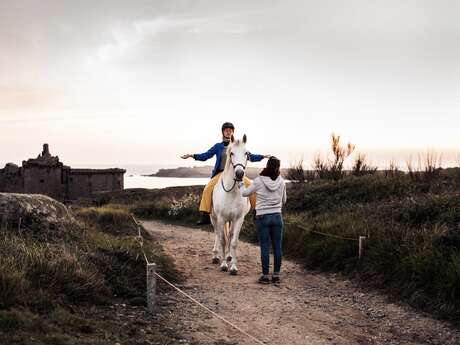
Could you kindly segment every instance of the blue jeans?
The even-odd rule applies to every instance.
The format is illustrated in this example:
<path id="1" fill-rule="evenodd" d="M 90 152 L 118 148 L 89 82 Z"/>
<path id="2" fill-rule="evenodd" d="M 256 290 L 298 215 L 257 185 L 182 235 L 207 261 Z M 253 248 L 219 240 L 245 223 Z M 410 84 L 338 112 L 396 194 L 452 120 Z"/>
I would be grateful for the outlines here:
<path id="1" fill-rule="evenodd" d="M 283 221 L 281 213 L 274 213 L 257 216 L 256 217 L 255 221 L 261 252 L 262 271 L 264 275 L 269 275 L 269 263 L 270 241 L 272 245 L 274 257 L 274 273 L 280 273 L 282 257 L 282 245 L 283 225 Z"/>

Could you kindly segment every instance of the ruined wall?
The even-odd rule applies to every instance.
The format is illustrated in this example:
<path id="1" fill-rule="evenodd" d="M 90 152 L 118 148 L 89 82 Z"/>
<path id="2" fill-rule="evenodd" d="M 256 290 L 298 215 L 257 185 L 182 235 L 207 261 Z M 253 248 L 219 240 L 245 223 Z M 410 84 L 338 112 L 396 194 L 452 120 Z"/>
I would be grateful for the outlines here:
<path id="1" fill-rule="evenodd" d="M 22 168 L 12 163 L 7 163 L 4 169 L 0 169 L 0 192 L 15 193 L 43 194 L 62 201 L 88 196 L 94 192 L 111 191 L 124 189 L 124 176 L 125 170 L 116 168 L 110 169 L 73 169 L 61 163 L 58 156 L 51 156 L 48 144 L 44 144 L 42 153 L 36 158 L 32 158 L 22 162 Z"/>
<path id="2" fill-rule="evenodd" d="M 23 192 L 22 168 L 20 168 L 16 165 L 9 163 L 5 167 L 5 169 L 0 170 L 0 190 L 5 192 L 14 193 L 19 193 Z"/>
<path id="3" fill-rule="evenodd" d="M 124 188 L 123 179 L 124 170 L 114 169 L 97 170 L 87 169 L 72 169 L 69 178 L 69 199 L 76 199 L 76 198 L 89 195 L 95 192 L 119 190 Z"/>
<path id="4" fill-rule="evenodd" d="M 66 187 L 62 177 L 63 171 L 62 167 L 31 166 L 24 168 L 24 192 L 32 194 L 44 194 L 59 200 L 66 199 Z"/>

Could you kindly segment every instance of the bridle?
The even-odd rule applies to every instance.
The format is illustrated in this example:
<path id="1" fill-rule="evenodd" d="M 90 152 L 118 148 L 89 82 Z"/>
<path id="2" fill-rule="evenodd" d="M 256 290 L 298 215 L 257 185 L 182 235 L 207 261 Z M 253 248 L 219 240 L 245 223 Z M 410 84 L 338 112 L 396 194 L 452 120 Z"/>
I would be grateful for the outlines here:
<path id="1" fill-rule="evenodd" d="M 230 161 L 235 171 L 236 167 L 240 166 L 244 169 L 242 170 L 245 171 L 249 157 L 249 153 L 246 153 L 247 159 L 246 158 L 246 162 L 244 165 L 240 163 L 234 164 L 232 159 L 230 157 Z M 234 181 L 232 186 L 228 191 L 225 187 L 223 180 L 223 178 L 221 178 L 221 180 L 222 188 L 223 188 L 225 192 L 229 193 L 230 192 L 235 188 L 237 182 L 239 182 L 243 180 L 238 180 L 234 178 L 233 179 Z"/>

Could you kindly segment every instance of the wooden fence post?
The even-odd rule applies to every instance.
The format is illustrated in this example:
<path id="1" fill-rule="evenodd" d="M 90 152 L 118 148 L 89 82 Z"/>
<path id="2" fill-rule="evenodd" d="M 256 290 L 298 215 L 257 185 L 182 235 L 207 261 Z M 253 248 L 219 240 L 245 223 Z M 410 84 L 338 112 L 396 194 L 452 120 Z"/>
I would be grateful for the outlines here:
<path id="1" fill-rule="evenodd" d="M 149 313 L 153 314 L 154 312 L 155 307 L 156 291 L 156 264 L 154 263 L 148 263 L 147 266 L 147 308 Z"/>

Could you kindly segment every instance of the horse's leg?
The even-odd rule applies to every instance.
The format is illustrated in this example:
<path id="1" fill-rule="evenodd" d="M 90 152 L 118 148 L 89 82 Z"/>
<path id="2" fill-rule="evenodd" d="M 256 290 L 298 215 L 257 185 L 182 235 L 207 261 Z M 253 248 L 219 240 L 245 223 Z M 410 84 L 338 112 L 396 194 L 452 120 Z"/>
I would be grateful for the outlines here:
<path id="1" fill-rule="evenodd" d="M 219 240 L 218 230 L 217 223 L 217 218 L 213 212 L 211 215 L 211 222 L 213 226 L 214 232 L 214 244 L 212 252 L 212 263 L 215 264 L 219 264 L 220 262 L 218 246 Z"/>
<path id="2" fill-rule="evenodd" d="M 218 217 L 217 221 L 218 239 L 218 245 L 219 257 L 222 258 L 221 263 L 220 269 L 223 271 L 227 271 L 228 270 L 228 266 L 226 260 L 224 260 L 225 256 L 225 251 L 226 247 L 225 240 L 225 222 L 223 218 L 222 217 Z"/>
<path id="3" fill-rule="evenodd" d="M 243 216 L 233 222 L 232 223 L 232 232 L 233 234 L 230 245 L 230 255 L 232 259 L 231 258 L 230 267 L 230 274 L 232 275 L 236 275 L 238 271 L 237 266 L 237 248 L 240 230 L 244 221 L 244 217 Z"/>
<path id="4" fill-rule="evenodd" d="M 233 237 L 233 222 L 228 222 L 226 225 L 225 229 L 226 231 L 226 252 L 227 256 L 226 258 L 227 262 L 230 262 L 232 258 L 230 252 L 230 246 L 231 240 Z"/>
<path id="5" fill-rule="evenodd" d="M 218 264 L 220 263 L 219 250 L 218 251 L 219 243 L 219 238 L 218 234 L 215 228 L 214 243 L 213 252 L 212 263 L 214 264 Z"/>

